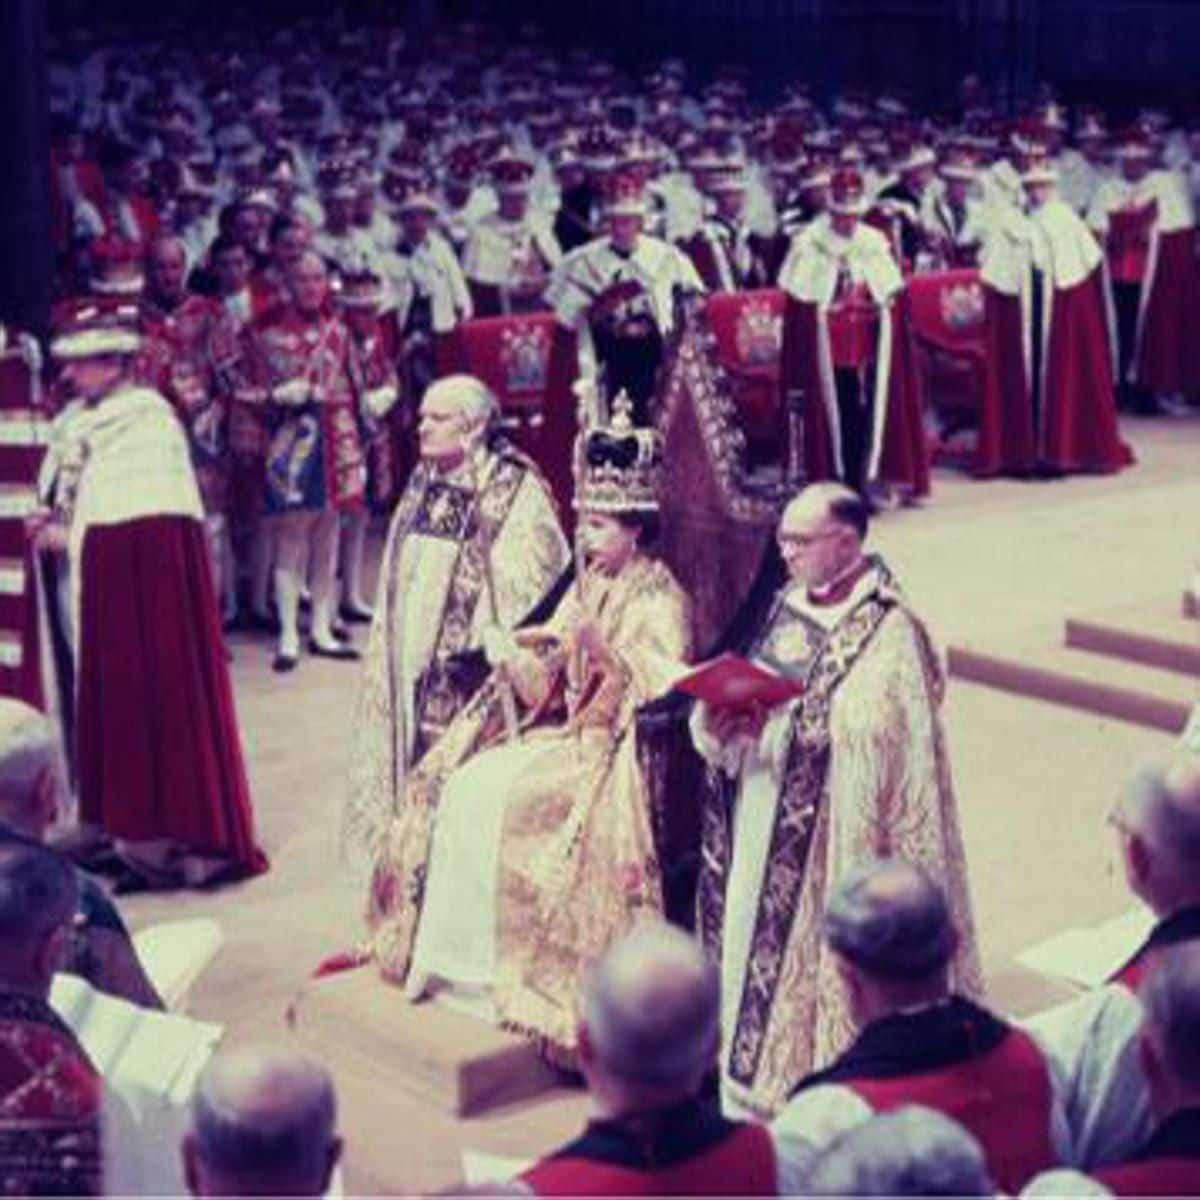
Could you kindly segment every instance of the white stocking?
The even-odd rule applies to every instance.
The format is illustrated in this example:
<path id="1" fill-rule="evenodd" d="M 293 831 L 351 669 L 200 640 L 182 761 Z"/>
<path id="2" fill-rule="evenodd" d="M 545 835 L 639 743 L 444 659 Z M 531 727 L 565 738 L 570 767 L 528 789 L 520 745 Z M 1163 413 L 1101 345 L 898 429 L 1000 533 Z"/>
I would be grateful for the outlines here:
<path id="1" fill-rule="evenodd" d="M 316 519 L 311 528 L 309 548 L 308 578 L 312 596 L 311 637 L 314 643 L 325 649 L 337 647 L 332 632 L 333 605 L 335 595 L 340 523 L 340 516 L 334 509 L 315 514 Z"/>

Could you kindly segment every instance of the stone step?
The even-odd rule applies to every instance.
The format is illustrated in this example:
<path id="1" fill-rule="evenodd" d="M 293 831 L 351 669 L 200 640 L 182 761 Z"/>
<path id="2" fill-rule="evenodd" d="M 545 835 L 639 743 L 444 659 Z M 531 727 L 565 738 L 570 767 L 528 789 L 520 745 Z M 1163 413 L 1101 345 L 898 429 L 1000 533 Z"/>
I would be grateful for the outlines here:
<path id="1" fill-rule="evenodd" d="M 1188 676 L 1082 650 L 1048 644 L 993 648 L 974 646 L 951 646 L 948 656 L 949 673 L 959 679 L 1160 730 L 1175 735 L 1182 731 L 1190 714 L 1196 691 L 1195 680 Z"/>
<path id="2" fill-rule="evenodd" d="M 1067 646 L 1184 675 L 1200 678 L 1200 632 L 1195 623 L 1174 613 L 1147 609 L 1129 610 L 1112 615 L 1073 617 L 1066 619 L 1065 640 Z"/>
<path id="3" fill-rule="evenodd" d="M 293 1007 L 293 1027 L 298 1038 L 326 1061 L 342 1061 L 349 1070 L 370 1072 L 377 1081 L 380 1097 L 395 1089 L 457 1117 L 474 1115 L 546 1092 L 557 1084 L 555 1073 L 542 1061 L 533 1042 L 431 1001 L 411 1004 L 398 987 L 384 980 L 371 965 L 311 981 L 299 995 Z"/>

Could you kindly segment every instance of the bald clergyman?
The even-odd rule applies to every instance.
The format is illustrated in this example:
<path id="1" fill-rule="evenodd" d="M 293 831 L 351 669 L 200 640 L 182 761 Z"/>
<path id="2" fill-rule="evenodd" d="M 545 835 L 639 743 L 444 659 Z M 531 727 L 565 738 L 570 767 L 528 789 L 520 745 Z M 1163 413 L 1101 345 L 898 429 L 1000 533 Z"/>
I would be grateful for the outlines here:
<path id="1" fill-rule="evenodd" d="M 720 959 L 722 982 L 721 1091 L 727 1110 L 772 1116 L 807 1073 L 828 1063 L 855 1035 L 846 989 L 822 935 L 821 921 L 830 889 L 852 862 L 896 855 L 922 866 L 945 888 L 960 944 L 950 969 L 951 986 L 962 995 L 979 992 L 979 974 L 962 841 L 940 713 L 946 678 L 929 634 L 880 557 L 864 553 L 869 511 L 859 496 L 836 483 L 807 487 L 784 511 L 777 538 L 789 577 L 764 620 L 740 649 L 749 657 L 805 683 L 802 697 L 770 711 L 736 711 L 697 706 L 692 718 L 693 738 L 716 778 L 706 803 L 698 920 L 706 943 Z"/>

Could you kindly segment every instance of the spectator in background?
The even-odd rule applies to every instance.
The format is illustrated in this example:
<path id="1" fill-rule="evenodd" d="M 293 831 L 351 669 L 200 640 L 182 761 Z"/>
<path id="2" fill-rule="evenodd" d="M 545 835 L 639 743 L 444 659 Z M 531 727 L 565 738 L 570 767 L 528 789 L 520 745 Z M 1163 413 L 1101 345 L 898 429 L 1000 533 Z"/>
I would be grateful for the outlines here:
<path id="1" fill-rule="evenodd" d="M 342 1142 L 336 1132 L 336 1099 L 332 1080 L 325 1068 L 293 1052 L 263 1047 L 247 1047 L 217 1053 L 201 1075 L 193 1102 L 191 1127 L 183 1141 L 184 1172 L 190 1192 L 197 1196 L 317 1196 L 325 1194 L 342 1153 Z"/>
<path id="2" fill-rule="evenodd" d="M 908 1106 L 891 1113 L 879 1115 L 837 1137 L 814 1164 L 803 1189 L 805 1194 L 816 1196 L 993 1196 L 996 1190 L 989 1177 L 982 1150 L 968 1132 L 941 1113 L 917 1106 Z"/>
<path id="3" fill-rule="evenodd" d="M 0 697 L 0 848 L 41 845 L 59 817 L 64 788 L 52 726 L 43 715 L 20 701 Z M 60 969 L 80 976 L 99 990 L 148 1008 L 162 1008 L 162 1003 L 139 960 L 121 916 L 101 886 L 85 872 L 76 868 L 79 902 L 65 941 Z"/>

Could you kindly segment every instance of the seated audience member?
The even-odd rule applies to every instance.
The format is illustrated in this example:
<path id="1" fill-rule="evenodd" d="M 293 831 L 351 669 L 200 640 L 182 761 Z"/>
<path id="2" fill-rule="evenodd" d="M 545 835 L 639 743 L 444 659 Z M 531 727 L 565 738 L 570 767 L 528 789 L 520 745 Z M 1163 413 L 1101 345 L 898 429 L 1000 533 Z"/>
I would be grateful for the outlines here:
<path id="1" fill-rule="evenodd" d="M 834 1133 L 861 1123 L 873 1114 L 915 1104 L 938 1110 L 962 1124 L 981 1144 L 990 1172 L 1002 1187 L 1014 1191 L 1040 1172 L 1069 1158 L 1069 1136 L 1051 1065 L 1032 1038 L 976 1004 L 948 991 L 948 968 L 955 951 L 957 936 L 943 891 L 921 868 L 898 859 L 864 862 L 848 871 L 832 894 L 825 915 L 825 935 L 845 982 L 859 1036 L 830 1066 L 806 1079 L 772 1126 L 782 1152 L 799 1166 Z"/>
<path id="2" fill-rule="evenodd" d="M 102 1080 L 77 1039 L 53 1011 L 47 1000 L 58 960 L 69 939 L 71 922 L 80 900 L 76 873 L 67 859 L 29 841 L 0 842 L 0 1191 L 5 1195 L 102 1195 L 104 1092 Z"/>
<path id="3" fill-rule="evenodd" d="M 961 1126 L 935 1110 L 908 1105 L 893 1112 L 873 1117 L 838 1136 L 815 1161 L 803 1187 L 804 1194 L 815 1196 L 993 1196 L 995 1192 L 980 1145 Z"/>
<path id="4" fill-rule="evenodd" d="M 184 1173 L 190 1193 L 197 1196 L 316 1196 L 325 1194 L 342 1152 L 342 1142 L 336 1133 L 336 1099 L 332 1080 L 325 1068 L 291 1051 L 262 1047 L 246 1047 L 216 1053 L 200 1077 L 193 1101 L 191 1127 L 183 1142 Z"/>
<path id="5" fill-rule="evenodd" d="M 1105 986 L 1027 1023 L 1056 1062 L 1066 1087 L 1065 1098 L 1076 1166 L 1090 1168 L 1121 1161 L 1134 1151 L 1152 1131 L 1149 1101 L 1137 1051 L 1137 1035 L 1143 1016 L 1137 990 L 1153 953 L 1163 947 L 1200 940 L 1200 760 L 1185 756 L 1174 762 L 1144 767 L 1136 774 L 1112 812 L 1129 889 L 1149 907 L 1158 919 L 1148 938 Z"/>
<path id="6" fill-rule="evenodd" d="M 1166 945 L 1154 955 L 1139 994 L 1144 1016 L 1137 1042 L 1138 1054 L 1147 1086 L 1155 1126 L 1152 1135 L 1127 1162 L 1096 1171 L 1096 1178 L 1116 1195 L 1200 1196 L 1200 943 Z"/>
<path id="7" fill-rule="evenodd" d="M 582 1135 L 537 1164 L 520 1178 L 537 1195 L 769 1195 L 794 1190 L 778 1172 L 770 1131 L 761 1126 L 724 1120 L 715 1101 L 700 1098 L 701 1083 L 714 1066 L 719 1040 L 719 984 L 715 969 L 707 962 L 698 943 L 671 925 L 647 920 L 617 942 L 588 970 L 583 988 L 577 1051 L 592 1103 L 591 1119 Z"/>
<path id="8" fill-rule="evenodd" d="M 59 768 L 57 748 L 49 720 L 28 705 L 12 699 L 0 698 L 0 845 L 41 844 L 58 816 L 63 783 Z M 76 868 L 79 902 L 59 969 L 81 976 L 98 989 L 144 1007 L 161 1008 L 162 1003 L 137 957 L 123 920 L 102 887 L 87 873 Z"/>

